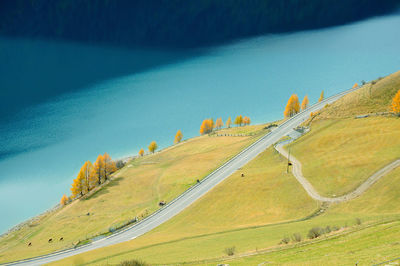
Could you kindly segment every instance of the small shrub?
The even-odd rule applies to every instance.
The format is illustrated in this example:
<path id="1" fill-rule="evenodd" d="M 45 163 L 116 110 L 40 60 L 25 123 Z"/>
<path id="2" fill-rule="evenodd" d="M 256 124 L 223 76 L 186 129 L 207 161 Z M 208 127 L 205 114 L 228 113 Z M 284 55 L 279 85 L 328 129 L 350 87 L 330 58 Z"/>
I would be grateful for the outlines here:
<path id="1" fill-rule="evenodd" d="M 147 266 L 148 264 L 140 260 L 132 259 L 134 260 L 128 260 L 124 261 L 117 265 L 122 266 Z"/>
<path id="2" fill-rule="evenodd" d="M 125 165 L 125 164 L 122 160 L 118 160 L 116 163 L 117 170 L 118 169 L 120 169 L 124 167 Z"/>
<path id="3" fill-rule="evenodd" d="M 288 244 L 290 242 L 290 238 L 286 236 L 281 240 L 280 244 Z"/>
<path id="4" fill-rule="evenodd" d="M 356 225 L 361 225 L 362 223 L 362 222 L 360 218 L 356 218 L 355 222 L 356 220 Z"/>
<path id="5" fill-rule="evenodd" d="M 298 233 L 294 233 L 292 236 L 292 241 L 295 242 L 301 242 L 302 240 L 302 236 Z"/>
<path id="6" fill-rule="evenodd" d="M 312 227 L 314 228 L 310 229 L 307 236 L 311 239 L 317 238 L 318 237 L 322 235 L 323 233 L 323 229 L 319 227 Z"/>
<path id="7" fill-rule="evenodd" d="M 332 229 L 334 231 L 338 231 L 340 228 L 337 226 L 333 226 Z"/>
<path id="8" fill-rule="evenodd" d="M 229 256 L 230 256 L 234 255 L 236 250 L 235 246 L 231 247 L 225 249 L 225 253 Z"/>
<path id="9" fill-rule="evenodd" d="M 329 225 L 325 228 L 324 232 L 325 230 L 325 233 L 330 233 L 332 231 Z"/>

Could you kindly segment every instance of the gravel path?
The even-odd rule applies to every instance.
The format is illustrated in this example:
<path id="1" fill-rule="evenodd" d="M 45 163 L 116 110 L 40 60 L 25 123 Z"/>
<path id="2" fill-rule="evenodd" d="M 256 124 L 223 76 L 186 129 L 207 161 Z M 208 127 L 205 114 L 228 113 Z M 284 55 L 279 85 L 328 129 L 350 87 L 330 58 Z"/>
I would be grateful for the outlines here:
<path id="1" fill-rule="evenodd" d="M 377 181 L 384 176 L 396 168 L 400 166 L 400 158 L 387 165 L 376 172 L 372 175 L 358 187 L 353 191 L 349 193 L 339 197 L 333 197 L 333 198 L 321 196 L 315 189 L 307 179 L 303 176 L 302 171 L 302 166 L 301 162 L 296 159 L 293 155 L 290 155 L 290 161 L 292 164 L 292 172 L 295 177 L 298 181 L 312 198 L 319 201 L 335 203 L 347 201 L 355 198 L 359 196 L 363 193 Z M 294 140 L 288 140 L 275 145 L 275 149 L 282 155 L 286 158 L 288 158 L 288 152 L 282 147 Z"/>

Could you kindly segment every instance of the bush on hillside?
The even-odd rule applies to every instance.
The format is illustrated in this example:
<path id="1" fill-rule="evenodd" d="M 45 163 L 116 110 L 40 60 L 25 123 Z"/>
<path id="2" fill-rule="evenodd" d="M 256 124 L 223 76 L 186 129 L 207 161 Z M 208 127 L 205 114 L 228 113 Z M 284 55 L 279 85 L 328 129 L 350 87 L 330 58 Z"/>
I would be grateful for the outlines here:
<path id="1" fill-rule="evenodd" d="M 281 240 L 280 244 L 288 244 L 290 242 L 290 238 L 286 236 Z"/>
<path id="2" fill-rule="evenodd" d="M 314 228 L 310 229 L 307 236 L 311 239 L 313 239 L 317 238 L 323 234 L 324 232 L 324 230 L 320 227 L 312 227 Z"/>
<path id="3" fill-rule="evenodd" d="M 231 256 L 235 254 L 236 250 L 235 246 L 231 247 L 225 249 L 225 253 L 229 256 Z"/>
<path id="4" fill-rule="evenodd" d="M 360 218 L 356 218 L 355 221 L 356 221 L 356 225 L 361 225 L 362 223 L 362 222 Z"/>
<path id="5" fill-rule="evenodd" d="M 292 241 L 295 242 L 300 242 L 302 241 L 302 237 L 301 234 L 297 233 L 294 233 L 292 236 Z"/>
<path id="6" fill-rule="evenodd" d="M 119 169 L 123 168 L 125 165 L 125 164 L 122 160 L 118 160 L 116 163 L 116 167 Z"/>
<path id="7" fill-rule="evenodd" d="M 337 226 L 333 226 L 332 229 L 334 231 L 338 231 L 340 228 Z"/>
<path id="8" fill-rule="evenodd" d="M 140 260 L 133 259 L 131 260 L 127 260 L 120 263 L 119 266 L 147 266 L 148 264 Z"/>
<path id="9" fill-rule="evenodd" d="M 330 233 L 332 231 L 329 225 L 327 226 L 326 227 L 324 231 L 326 233 Z"/>

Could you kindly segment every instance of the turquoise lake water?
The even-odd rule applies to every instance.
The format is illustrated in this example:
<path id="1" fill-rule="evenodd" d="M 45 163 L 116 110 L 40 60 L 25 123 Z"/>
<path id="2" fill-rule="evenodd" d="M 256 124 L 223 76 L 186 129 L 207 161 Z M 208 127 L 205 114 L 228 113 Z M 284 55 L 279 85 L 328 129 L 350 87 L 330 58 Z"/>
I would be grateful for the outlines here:
<path id="1" fill-rule="evenodd" d="M 278 35 L 271 35 L 239 41 L 232 44 L 202 50 L 178 51 L 125 50 L 40 41 L 0 39 L 0 86 L 2 101 L 0 124 L 0 212 L 4 214 L 0 220 L 0 232 L 55 205 L 64 193 L 69 193 L 70 184 L 85 160 L 95 160 L 98 154 L 107 152 L 114 158 L 135 154 L 154 140 L 163 148 L 172 144 L 176 130 L 181 129 L 185 138 L 197 136 L 202 119 L 211 117 L 226 119 L 240 114 L 249 116 L 253 123 L 261 123 L 282 118 L 284 106 L 292 93 L 297 93 L 301 99 L 307 93 L 312 103 L 317 100 L 322 89 L 328 96 L 351 87 L 356 82 L 371 80 L 400 70 L 400 15 L 393 15 L 367 20 L 349 25 L 320 30 Z"/>

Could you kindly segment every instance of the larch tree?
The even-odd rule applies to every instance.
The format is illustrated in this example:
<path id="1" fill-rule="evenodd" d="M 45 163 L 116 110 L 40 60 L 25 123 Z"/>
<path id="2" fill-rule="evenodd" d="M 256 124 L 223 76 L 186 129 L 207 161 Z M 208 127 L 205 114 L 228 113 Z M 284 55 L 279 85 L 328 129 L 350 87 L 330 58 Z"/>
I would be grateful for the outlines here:
<path id="1" fill-rule="evenodd" d="M 71 188 L 72 198 L 76 198 L 78 196 L 83 196 L 84 192 L 84 182 L 83 175 L 79 173 L 77 177 L 73 181 L 72 187 Z"/>
<path id="2" fill-rule="evenodd" d="M 144 148 L 140 149 L 139 154 L 141 157 L 144 155 L 144 150 L 142 149 Z"/>
<path id="3" fill-rule="evenodd" d="M 174 143 L 175 144 L 179 143 L 179 141 L 180 143 L 183 137 L 183 135 L 181 131 L 182 130 L 178 130 L 175 136 Z"/>
<path id="4" fill-rule="evenodd" d="M 400 88 L 397 93 L 395 95 L 392 100 L 391 109 L 396 115 L 400 116 Z"/>
<path id="5" fill-rule="evenodd" d="M 296 114 L 300 111 L 300 105 L 298 97 L 296 94 L 293 94 L 289 99 L 285 108 L 284 115 L 286 117 L 290 117 Z"/>
<path id="6" fill-rule="evenodd" d="M 306 95 L 303 100 L 301 105 L 301 109 L 303 110 L 307 109 L 307 108 L 309 104 L 309 100 L 307 95 Z"/>
<path id="7" fill-rule="evenodd" d="M 230 116 L 226 122 L 226 127 L 229 128 L 230 128 L 230 127 L 232 123 L 231 118 Z"/>
<path id="8" fill-rule="evenodd" d="M 243 124 L 245 125 L 249 125 L 251 122 L 250 118 L 246 116 L 243 118 Z"/>
<path id="9" fill-rule="evenodd" d="M 107 180 L 108 180 L 111 174 L 117 170 L 117 168 L 115 163 L 111 158 L 111 157 L 108 153 L 104 153 L 103 157 L 104 167 L 103 172 L 104 170 L 104 179 Z"/>
<path id="10" fill-rule="evenodd" d="M 97 158 L 95 163 L 94 164 L 94 174 L 96 181 L 97 179 L 97 184 L 99 185 L 103 182 L 104 178 L 104 159 L 103 155 L 100 154 Z"/>
<path id="11" fill-rule="evenodd" d="M 202 135 L 207 134 L 211 132 L 212 132 L 214 125 L 213 119 L 204 119 L 202 123 L 200 129 L 200 134 Z"/>
<path id="12" fill-rule="evenodd" d="M 358 83 L 355 83 L 352 88 L 354 88 L 358 87 Z"/>
<path id="13" fill-rule="evenodd" d="M 68 197 L 64 194 L 61 199 L 60 202 L 61 205 L 65 206 L 66 205 L 68 201 Z"/>
<path id="14" fill-rule="evenodd" d="M 83 188 L 85 192 L 89 192 L 95 185 L 96 183 L 96 179 L 93 165 L 90 161 L 86 161 L 83 166 L 82 166 L 78 175 L 81 175 L 81 177 L 83 181 Z"/>
<path id="15" fill-rule="evenodd" d="M 148 147 L 149 151 L 152 153 L 156 152 L 155 151 L 158 147 L 156 142 L 154 141 L 152 141 Z"/>
<path id="16" fill-rule="evenodd" d="M 240 126 L 241 126 L 243 122 L 243 118 L 242 115 L 240 115 L 236 117 L 234 123 L 235 125 Z"/>
<path id="17" fill-rule="evenodd" d="M 319 102 L 323 101 L 324 97 L 324 92 L 323 89 L 320 95 L 320 97 L 318 101 Z"/>
<path id="18" fill-rule="evenodd" d="M 224 126 L 224 124 L 222 120 L 222 118 L 218 118 L 215 123 L 215 128 L 219 130 L 220 129 Z"/>

